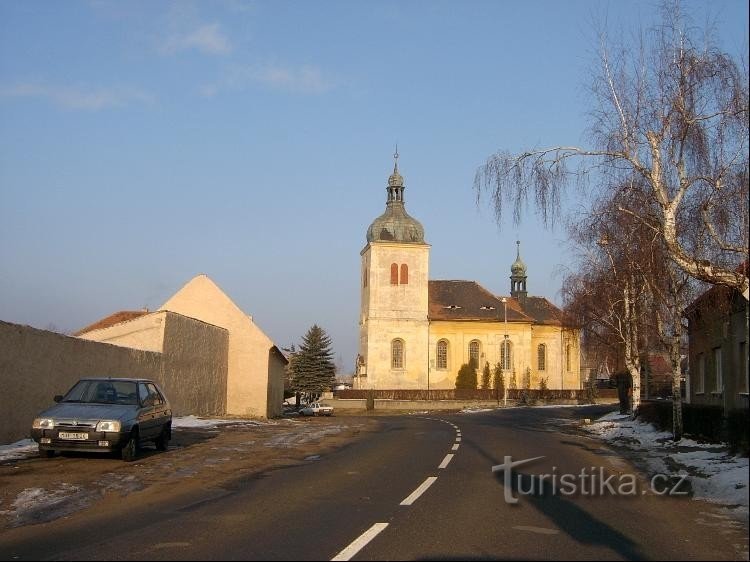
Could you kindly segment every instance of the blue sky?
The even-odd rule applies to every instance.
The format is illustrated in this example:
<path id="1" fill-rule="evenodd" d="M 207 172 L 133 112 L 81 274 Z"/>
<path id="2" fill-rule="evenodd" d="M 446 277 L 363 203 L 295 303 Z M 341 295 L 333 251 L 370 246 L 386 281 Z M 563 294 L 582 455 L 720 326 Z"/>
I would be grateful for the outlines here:
<path id="1" fill-rule="evenodd" d="M 394 143 L 398 142 L 407 210 L 424 225 L 431 252 L 431 279 L 473 279 L 492 291 L 507 294 L 517 237 L 529 272 L 528 291 L 559 303 L 560 269 L 570 265 L 563 228 L 543 229 L 530 208 L 521 225 L 496 224 L 487 202 L 477 206 L 472 186 L 475 170 L 496 150 L 585 141 L 588 77 L 596 53 L 595 23 L 606 21 L 613 30 L 651 25 L 658 17 L 655 2 L 569 0 L 564 2 L 320 1 L 117 2 L 106 0 L 49 2 L 4 0 L 0 5 L 0 320 L 70 332 L 122 309 L 156 308 L 196 274 L 207 273 L 280 346 L 297 343 L 314 322 L 326 329 L 346 370 L 357 354 L 360 256 L 368 224 L 385 210 L 385 184 L 393 166 Z M 697 25 L 713 16 L 724 49 L 732 53 L 747 52 L 747 1 L 688 2 L 687 6 Z M 573 208 L 586 198 L 572 195 L 565 205 Z"/>

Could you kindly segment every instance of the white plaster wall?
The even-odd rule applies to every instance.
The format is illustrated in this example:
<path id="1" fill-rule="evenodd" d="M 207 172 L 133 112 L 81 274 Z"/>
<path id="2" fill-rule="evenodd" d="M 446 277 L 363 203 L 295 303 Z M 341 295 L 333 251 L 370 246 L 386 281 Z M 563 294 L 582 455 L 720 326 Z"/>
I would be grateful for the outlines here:
<path id="1" fill-rule="evenodd" d="M 148 351 L 162 352 L 163 346 L 166 312 L 157 312 L 144 315 L 131 320 L 119 323 L 109 327 L 90 331 L 77 336 L 82 339 Z"/>
<path id="2" fill-rule="evenodd" d="M 361 381 L 364 388 L 426 388 L 428 361 L 428 300 L 429 244 L 405 244 L 386 242 L 374 242 L 367 245 L 361 254 L 363 275 L 367 277 L 367 287 L 363 283 L 360 316 L 360 353 L 365 359 L 367 377 Z M 404 341 L 404 369 L 391 370 L 391 344 L 396 337 Z M 408 266 L 408 284 L 391 285 L 391 266 L 395 262 L 400 270 L 402 263 Z"/>

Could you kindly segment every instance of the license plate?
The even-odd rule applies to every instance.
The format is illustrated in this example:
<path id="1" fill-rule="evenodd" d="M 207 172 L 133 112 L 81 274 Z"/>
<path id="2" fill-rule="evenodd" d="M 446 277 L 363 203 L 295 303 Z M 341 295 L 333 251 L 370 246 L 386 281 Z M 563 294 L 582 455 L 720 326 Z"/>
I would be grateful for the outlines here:
<path id="1" fill-rule="evenodd" d="M 69 440 L 88 440 L 88 433 L 60 432 L 58 435 L 60 439 Z"/>

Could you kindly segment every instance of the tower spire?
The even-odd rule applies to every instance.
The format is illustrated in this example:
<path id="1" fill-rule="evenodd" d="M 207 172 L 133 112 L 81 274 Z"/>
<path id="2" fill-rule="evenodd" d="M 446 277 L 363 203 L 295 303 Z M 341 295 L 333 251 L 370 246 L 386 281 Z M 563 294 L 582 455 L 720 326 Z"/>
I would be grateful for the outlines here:
<path id="1" fill-rule="evenodd" d="M 511 282 L 511 297 L 524 301 L 527 295 L 526 285 L 527 275 L 526 267 L 521 259 L 520 254 L 520 240 L 517 240 L 517 257 L 511 268 L 511 274 L 510 278 Z"/>

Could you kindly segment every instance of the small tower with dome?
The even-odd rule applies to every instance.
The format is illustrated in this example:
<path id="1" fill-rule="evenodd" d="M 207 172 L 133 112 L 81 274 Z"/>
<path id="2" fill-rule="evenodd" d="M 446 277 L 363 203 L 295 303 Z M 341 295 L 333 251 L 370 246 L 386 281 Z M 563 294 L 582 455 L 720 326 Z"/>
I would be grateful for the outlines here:
<path id="1" fill-rule="evenodd" d="M 527 295 L 526 280 L 527 282 L 527 268 L 520 256 L 520 241 L 517 241 L 517 257 L 511 267 L 511 274 L 510 278 L 511 282 L 511 296 L 516 299 L 522 301 L 526 299 Z"/>

